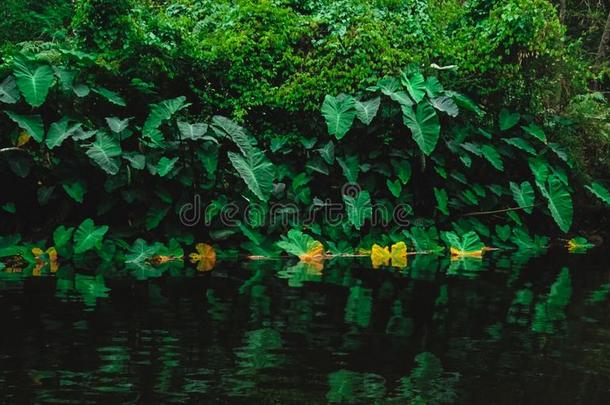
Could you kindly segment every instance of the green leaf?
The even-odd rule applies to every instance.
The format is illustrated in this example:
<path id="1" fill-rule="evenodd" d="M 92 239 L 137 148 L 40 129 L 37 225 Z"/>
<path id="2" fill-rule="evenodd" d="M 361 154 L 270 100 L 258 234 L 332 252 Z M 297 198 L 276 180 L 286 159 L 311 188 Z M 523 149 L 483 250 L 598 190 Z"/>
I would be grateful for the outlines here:
<path id="1" fill-rule="evenodd" d="M 156 168 L 156 174 L 162 177 L 166 176 L 173 168 L 175 164 L 178 160 L 179 158 L 177 157 L 170 159 L 164 156 L 158 161 Z"/>
<path id="2" fill-rule="evenodd" d="M 445 189 L 440 189 L 435 187 L 434 189 L 434 193 L 437 203 L 437 207 L 441 213 L 445 215 L 449 215 L 448 204 L 448 197 L 447 193 Z"/>
<path id="3" fill-rule="evenodd" d="M 107 225 L 96 227 L 92 219 L 89 218 L 83 221 L 75 232 L 74 235 L 74 252 L 79 254 L 101 245 L 104 236 L 108 230 L 108 226 Z"/>
<path id="4" fill-rule="evenodd" d="M 523 181 L 520 186 L 516 183 L 510 181 L 510 188 L 512 192 L 515 201 L 526 213 L 531 214 L 533 210 L 535 196 L 533 188 L 528 181 Z"/>
<path id="5" fill-rule="evenodd" d="M 137 170 L 143 170 L 146 164 L 146 160 L 145 155 L 133 152 L 126 152 L 122 154 L 122 157 L 130 163 L 131 167 L 132 167 Z"/>
<path id="6" fill-rule="evenodd" d="M 16 208 L 15 203 L 11 202 L 7 202 L 1 206 L 2 209 L 7 212 L 13 214 L 16 212 Z"/>
<path id="7" fill-rule="evenodd" d="M 452 117 L 456 117 L 459 112 L 457 105 L 453 99 L 447 96 L 441 96 L 434 98 L 430 99 L 431 105 L 438 110 L 447 114 Z"/>
<path id="8" fill-rule="evenodd" d="M 101 168 L 107 173 L 113 175 L 118 173 L 120 166 L 120 162 L 119 157 L 121 156 L 122 152 L 120 145 L 118 142 L 108 135 L 104 133 L 98 133 L 96 137 L 96 141 L 91 144 L 86 152 L 87 155 Z"/>
<path id="9" fill-rule="evenodd" d="M 510 238 L 511 232 L 511 227 L 508 225 L 502 225 L 502 226 L 498 224 L 499 225 L 495 225 L 495 230 L 498 237 L 501 241 L 505 242 Z"/>
<path id="10" fill-rule="evenodd" d="M 54 82 L 54 73 L 52 68 L 47 65 L 41 65 L 31 69 L 24 61 L 16 59 L 13 72 L 18 86 L 27 103 L 33 107 L 38 107 L 42 105 L 46 99 L 49 91 Z"/>
<path id="11" fill-rule="evenodd" d="M 481 118 L 486 112 L 477 104 L 473 100 L 466 96 L 460 93 L 453 91 L 445 91 L 445 95 L 453 98 L 456 102 L 458 106 L 472 112 L 476 113 Z"/>
<path id="12" fill-rule="evenodd" d="M 409 161 L 405 160 L 401 160 L 391 159 L 391 163 L 394 169 L 395 175 L 399 178 L 403 185 L 406 185 L 409 181 L 411 177 L 412 171 L 411 165 L 410 165 Z"/>
<path id="13" fill-rule="evenodd" d="M 419 104 L 415 113 L 411 107 L 402 106 L 403 118 L 404 124 L 410 129 L 414 140 L 425 155 L 430 155 L 434 150 L 438 141 L 440 133 L 440 124 L 438 116 L 434 108 L 429 103 L 425 102 Z"/>
<path id="14" fill-rule="evenodd" d="M 502 138 L 502 140 L 506 143 L 524 151 L 532 155 L 536 156 L 537 154 L 536 150 L 531 146 L 531 144 L 524 139 L 514 137 L 516 138 Z"/>
<path id="15" fill-rule="evenodd" d="M 155 136 L 154 132 L 157 130 L 162 123 L 172 118 L 173 115 L 179 111 L 189 106 L 191 104 L 184 102 L 187 100 L 183 95 L 177 98 L 165 100 L 159 103 L 151 105 L 149 114 L 143 126 L 142 132 L 144 136 Z"/>
<path id="16" fill-rule="evenodd" d="M 155 229 L 167 215 L 171 205 L 160 203 L 154 203 L 148 210 L 145 217 L 145 226 L 147 231 Z"/>
<path id="17" fill-rule="evenodd" d="M 238 154 L 232 152 L 228 152 L 228 156 L 233 166 L 237 171 L 248 187 L 260 200 L 267 202 L 273 190 L 274 169 L 272 163 L 268 161 L 264 154 L 259 151 L 251 153 L 244 157 Z"/>
<path id="18" fill-rule="evenodd" d="M 54 243 L 56 248 L 60 248 L 64 246 L 69 242 L 72 237 L 75 228 L 73 227 L 66 228 L 65 226 L 61 225 L 54 231 L 53 236 Z"/>
<path id="19" fill-rule="evenodd" d="M 0 102 L 10 104 L 16 103 L 19 99 L 19 92 L 16 85 L 15 78 L 12 76 L 8 76 L 0 85 Z"/>
<path id="20" fill-rule="evenodd" d="M 433 76 L 430 76 L 426 78 L 425 86 L 425 90 L 429 98 L 431 99 L 436 97 L 443 93 L 444 89 L 437 77 Z"/>
<path id="21" fill-rule="evenodd" d="M 63 141 L 75 133 L 79 129 L 81 128 L 82 124 L 78 123 L 69 126 L 69 119 L 66 117 L 64 117 L 59 121 L 52 123 L 47 134 L 47 137 L 45 141 L 46 144 L 49 149 L 53 149 L 61 145 Z"/>
<path id="22" fill-rule="evenodd" d="M 190 140 L 196 140 L 203 139 L 208 129 L 208 125 L 204 123 L 195 123 L 191 124 L 187 122 L 179 121 L 177 123 L 178 128 L 183 139 Z M 209 138 L 216 140 L 214 138 L 208 137 Z"/>
<path id="23" fill-rule="evenodd" d="M 392 195 L 397 198 L 400 196 L 402 189 L 402 185 L 399 179 L 392 181 L 390 179 L 386 179 L 386 184 Z"/>
<path id="24" fill-rule="evenodd" d="M 414 104 L 406 92 L 401 90 L 400 82 L 396 78 L 390 77 L 385 77 L 380 79 L 377 85 L 370 89 L 379 90 L 385 95 L 389 97 L 394 101 L 398 102 L 400 105 L 411 106 Z"/>
<path id="25" fill-rule="evenodd" d="M 76 96 L 81 98 L 86 96 L 89 95 L 91 89 L 87 85 L 83 84 L 75 84 L 71 87 Z"/>
<path id="26" fill-rule="evenodd" d="M 336 159 L 341 167 L 346 178 L 349 183 L 357 183 L 360 167 L 357 155 L 349 155 L 344 158 L 345 159 L 339 158 Z"/>
<path id="27" fill-rule="evenodd" d="M 334 136 L 338 139 L 342 139 L 352 126 L 354 118 L 356 115 L 356 101 L 353 97 L 341 94 L 336 97 L 330 95 L 326 95 L 321 109 L 321 112 L 325 119 L 328 129 L 329 134 Z"/>
<path id="28" fill-rule="evenodd" d="M 158 244 L 148 245 L 145 240 L 140 238 L 135 240 L 133 244 L 125 255 L 125 263 L 128 265 L 140 265 L 144 263 L 155 255 L 160 247 Z"/>
<path id="29" fill-rule="evenodd" d="M 256 140 L 252 137 L 247 135 L 244 129 L 228 118 L 221 116 L 214 116 L 212 119 L 212 123 L 211 128 L 218 136 L 230 138 L 239 148 L 244 156 L 248 156 L 256 151 L 255 144 L 256 146 Z"/>
<path id="30" fill-rule="evenodd" d="M 378 111 L 380 104 L 380 97 L 378 97 L 365 101 L 356 101 L 355 106 L 356 116 L 363 124 L 368 125 L 372 122 Z"/>
<path id="31" fill-rule="evenodd" d="M 367 219 L 371 219 L 372 215 L 372 207 L 369 193 L 366 191 L 360 191 L 355 197 L 348 195 L 343 195 L 343 200 L 345 204 L 349 222 L 359 231 Z"/>
<path id="32" fill-rule="evenodd" d="M 120 133 L 126 129 L 127 129 L 129 122 L 132 118 L 133 117 L 122 119 L 121 119 L 117 117 L 107 117 L 105 119 L 110 130 L 115 133 Z"/>
<path id="33" fill-rule="evenodd" d="M 287 236 L 281 235 L 281 241 L 275 243 L 278 247 L 290 254 L 300 257 L 311 254 L 320 250 L 321 245 L 322 244 L 309 235 L 304 233 L 297 229 L 293 229 L 288 232 Z"/>
<path id="34" fill-rule="evenodd" d="M 401 74 L 401 82 L 408 92 L 411 97 L 416 103 L 420 103 L 423 99 L 426 93 L 426 84 L 423 76 L 421 72 L 415 72 L 411 75 L 408 75 L 406 71 Z"/>
<path id="35" fill-rule="evenodd" d="M 35 140 L 40 143 L 44 140 L 44 133 L 45 135 L 44 127 L 42 119 L 40 115 L 20 115 L 9 111 L 5 111 L 8 117 L 18 125 L 22 129 L 31 136 Z"/>
<path id="36" fill-rule="evenodd" d="M 449 244 L 449 246 L 454 248 L 462 252 L 475 252 L 479 251 L 485 247 L 484 243 L 480 239 L 476 232 L 472 231 L 463 234 L 461 238 L 454 232 L 444 232 L 443 235 Z"/>
<path id="37" fill-rule="evenodd" d="M 332 141 L 329 141 L 325 146 L 319 149 L 318 150 L 321 156 L 327 164 L 331 165 L 334 163 L 335 157 L 335 152 L 334 145 Z"/>
<path id="38" fill-rule="evenodd" d="M 104 98 L 108 101 L 114 104 L 125 107 L 126 103 L 125 101 L 119 94 L 104 87 L 100 87 L 92 89 L 94 92 L 98 94 Z M 81 94 L 89 93 L 86 91 L 81 87 L 78 91 L 74 88 L 75 93 L 80 97 L 82 97 Z"/>
<path id="39" fill-rule="evenodd" d="M 573 206 L 571 196 L 567 187 L 556 174 L 550 174 L 547 180 L 547 187 L 543 188 L 541 191 L 543 195 L 548 201 L 548 208 L 553 218 L 563 232 L 567 233 L 572 225 L 573 213 Z"/>
<path id="40" fill-rule="evenodd" d="M 85 182 L 81 180 L 71 182 L 67 182 L 63 184 L 63 188 L 69 196 L 77 202 L 82 203 L 85 194 L 87 190 L 87 187 Z"/>
<path id="41" fill-rule="evenodd" d="M 591 183 L 590 185 L 586 185 L 585 188 L 602 201 L 607 205 L 610 206 L 610 191 L 607 190 L 601 183 L 596 181 L 596 182 Z"/>
<path id="42" fill-rule="evenodd" d="M 521 127 L 524 131 L 542 142 L 546 144 L 547 142 L 546 135 L 544 132 L 544 130 L 537 125 L 533 123 L 531 123 L 527 126 L 523 126 Z"/>
<path id="43" fill-rule="evenodd" d="M 519 121 L 521 117 L 519 113 L 510 113 L 508 110 L 503 108 L 500 112 L 499 118 L 499 122 L 500 130 L 505 131 L 515 126 Z"/>
<path id="44" fill-rule="evenodd" d="M 482 145 L 481 148 L 482 155 L 485 159 L 489 161 L 493 167 L 500 171 L 504 170 L 503 162 L 500 155 L 494 146 L 490 145 Z"/>

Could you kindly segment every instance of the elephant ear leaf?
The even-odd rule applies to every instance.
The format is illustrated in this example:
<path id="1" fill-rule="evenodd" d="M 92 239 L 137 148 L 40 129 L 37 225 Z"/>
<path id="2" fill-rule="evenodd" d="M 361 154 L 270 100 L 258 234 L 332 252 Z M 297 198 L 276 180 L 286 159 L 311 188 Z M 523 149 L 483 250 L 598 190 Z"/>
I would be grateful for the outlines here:
<path id="1" fill-rule="evenodd" d="M 420 72 L 417 71 L 412 74 L 408 76 L 407 72 L 403 72 L 401 76 L 401 81 L 403 85 L 407 90 L 412 99 L 418 104 L 423 99 L 426 94 L 426 85 L 424 77 Z"/>
<path id="2" fill-rule="evenodd" d="M 371 219 L 372 215 L 372 206 L 370 198 L 370 194 L 366 191 L 360 191 L 356 196 L 344 195 L 343 198 L 345 204 L 349 222 L 359 231 L 367 219 Z"/>
<path id="3" fill-rule="evenodd" d="M 89 250 L 97 246 L 100 246 L 104 236 L 108 230 L 108 226 L 107 225 L 96 227 L 92 219 L 89 218 L 83 221 L 76 230 L 74 234 L 74 252 L 78 254 Z"/>
<path id="4" fill-rule="evenodd" d="M 329 134 L 334 136 L 338 139 L 342 139 L 352 126 L 354 118 L 356 115 L 356 101 L 353 97 L 341 94 L 336 97 L 330 95 L 326 95 L 321 109 L 321 112 L 325 119 Z"/>
<path id="5" fill-rule="evenodd" d="M 228 152 L 229 159 L 235 169 L 251 191 L 262 201 L 267 201 L 273 191 L 273 185 L 274 171 L 273 164 L 269 162 L 263 153 L 259 151 L 255 151 L 244 157 L 236 153 Z"/>
<path id="6" fill-rule="evenodd" d="M 44 125 L 42 119 L 40 115 L 20 115 L 12 112 L 6 111 L 7 116 L 29 135 L 38 142 L 42 142 L 44 138 Z"/>
<path id="7" fill-rule="evenodd" d="M 297 229 L 293 229 L 288 232 L 287 236 L 281 235 L 281 241 L 276 243 L 277 246 L 288 253 L 297 256 L 301 260 L 306 262 L 320 260 L 323 258 L 325 252 L 322 243 L 316 240 L 309 235 L 304 233 Z"/>
<path id="8" fill-rule="evenodd" d="M 90 145 L 86 153 L 94 162 L 107 173 L 113 175 L 118 173 L 120 166 L 120 162 L 119 157 L 123 154 L 119 143 L 108 135 L 100 132 L 95 139 L 97 140 Z"/>
<path id="9" fill-rule="evenodd" d="M 425 155 L 430 155 L 434 150 L 438 141 L 440 133 L 440 124 L 438 116 L 434 108 L 429 103 L 425 102 L 417 105 L 416 112 L 410 107 L 402 106 L 403 118 L 403 122 L 411 131 L 414 140 Z"/>
<path id="10" fill-rule="evenodd" d="M 380 105 L 380 96 L 370 100 L 364 101 L 356 101 L 355 105 L 356 115 L 357 117 L 363 124 L 368 125 L 370 124 L 376 115 Z"/>
<path id="11" fill-rule="evenodd" d="M 247 135 L 244 129 L 233 121 L 225 117 L 216 115 L 212 119 L 211 129 L 220 137 L 227 137 L 235 143 L 241 151 L 243 155 L 248 156 L 255 152 L 256 139 Z"/>
<path id="12" fill-rule="evenodd" d="M 179 121 L 177 123 L 181 136 L 185 139 L 190 140 L 194 140 L 203 139 L 208 129 L 208 125 L 204 123 L 194 123 L 192 124 L 187 122 Z M 206 138 L 212 139 L 216 141 L 214 138 L 208 137 Z"/>
<path id="13" fill-rule="evenodd" d="M 14 76 L 8 76 L 0 85 L 0 102 L 10 104 L 16 103 L 19 99 L 19 92 L 15 80 Z"/>
<path id="14" fill-rule="evenodd" d="M 512 192 L 514 200 L 516 201 L 520 208 L 522 208 L 528 214 L 532 213 L 534 201 L 535 196 L 533 188 L 528 181 L 523 181 L 520 186 L 516 183 L 510 181 L 510 188 Z"/>
<path id="15" fill-rule="evenodd" d="M 46 99 L 49 91 L 54 82 L 54 73 L 52 68 L 47 65 L 40 65 L 33 68 L 28 65 L 22 60 L 16 60 L 13 73 L 15 77 L 17 86 L 23 95 L 27 103 L 33 107 L 38 107 L 42 105 Z"/>
<path id="16" fill-rule="evenodd" d="M 610 191 L 609 191 L 599 182 L 594 182 L 590 185 L 585 186 L 585 188 L 602 201 L 607 205 L 610 206 Z"/>
<path id="17" fill-rule="evenodd" d="M 452 117 L 456 117 L 458 115 L 459 111 L 458 107 L 454 100 L 450 97 L 446 96 L 440 96 L 435 98 L 430 99 L 430 103 L 438 110 L 447 114 Z"/>
<path id="18" fill-rule="evenodd" d="M 541 192 L 548 202 L 548 208 L 553 218 L 559 227 L 564 233 L 568 232 L 572 224 L 573 216 L 573 206 L 571 196 L 566 185 L 565 185 L 558 175 L 552 174 L 547 178 L 547 187 L 541 188 Z"/>
<path id="19" fill-rule="evenodd" d="M 176 98 L 162 101 L 161 103 L 151 105 L 150 112 L 142 128 L 143 135 L 151 137 L 154 136 L 154 133 L 164 121 L 169 120 L 174 114 L 190 105 L 191 104 L 185 102 L 186 100 L 185 96 L 181 96 Z"/>

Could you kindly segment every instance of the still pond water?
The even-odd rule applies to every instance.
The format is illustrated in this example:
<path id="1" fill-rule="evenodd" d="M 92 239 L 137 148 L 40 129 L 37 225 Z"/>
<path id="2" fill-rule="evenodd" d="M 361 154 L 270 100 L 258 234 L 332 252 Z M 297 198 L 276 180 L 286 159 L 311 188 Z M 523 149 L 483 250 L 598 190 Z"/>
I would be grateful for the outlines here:
<path id="1" fill-rule="evenodd" d="M 405 270 L 373 269 L 364 259 L 337 259 L 327 262 L 321 274 L 312 269 L 284 261 L 239 263 L 222 261 L 212 272 L 187 276 L 167 274 L 148 280 L 77 275 L 26 278 L 4 274 L 0 278 L 0 390 L 3 403 L 165 403 L 169 402 L 303 404 L 351 402 L 363 403 L 470 404 L 610 404 L 610 267 L 606 250 L 598 248 L 584 256 L 555 252 L 536 258 L 491 253 L 480 263 L 456 263 L 419 256 Z"/>

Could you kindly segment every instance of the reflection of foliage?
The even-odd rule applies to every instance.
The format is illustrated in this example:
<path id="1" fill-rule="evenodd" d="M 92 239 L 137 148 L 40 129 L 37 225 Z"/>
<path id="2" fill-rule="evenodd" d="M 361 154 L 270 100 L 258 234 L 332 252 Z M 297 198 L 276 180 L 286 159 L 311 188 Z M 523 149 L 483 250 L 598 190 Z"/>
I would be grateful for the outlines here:
<path id="1" fill-rule="evenodd" d="M 109 288 L 106 287 L 103 276 L 87 276 L 79 274 L 75 274 L 75 288 L 81 295 L 86 306 L 90 307 L 94 307 L 98 298 L 108 298 Z"/>
<path id="2" fill-rule="evenodd" d="M 529 288 L 525 288 L 517 291 L 515 297 L 512 302 L 508 312 L 507 318 L 507 322 L 511 324 L 527 325 L 533 301 L 533 293 Z"/>
<path id="3" fill-rule="evenodd" d="M 417 355 L 415 359 L 417 366 L 411 371 L 410 375 L 400 379 L 399 384 L 393 397 L 427 404 L 433 404 L 452 403 L 456 400 L 456 395 L 454 387 L 459 379 L 459 375 L 445 373 L 439 359 L 431 353 L 425 352 Z"/>
<path id="4" fill-rule="evenodd" d="M 390 318 L 386 327 L 386 333 L 390 335 L 394 335 L 404 337 L 408 337 L 412 334 L 413 330 L 413 323 L 412 319 L 404 316 L 402 303 L 397 299 L 392 306 L 392 317 Z"/>
<path id="5" fill-rule="evenodd" d="M 587 300 L 587 304 L 590 305 L 603 302 L 607 299 L 610 292 L 610 284 L 607 283 L 602 285 L 597 289 L 592 292 L 591 293 Z"/>
<path id="6" fill-rule="evenodd" d="M 289 286 L 294 287 L 302 287 L 304 282 L 317 282 L 321 281 L 321 269 L 319 269 L 317 265 L 300 261 L 300 262 L 295 265 L 278 272 L 278 277 L 288 279 Z"/>
<path id="7" fill-rule="evenodd" d="M 372 291 L 358 285 L 350 288 L 350 292 L 347 301 L 345 309 L 345 322 L 356 325 L 364 328 L 369 326 L 372 313 Z"/>
<path id="8" fill-rule="evenodd" d="M 281 349 L 283 344 L 282 339 L 279 332 L 273 329 L 265 328 L 246 332 L 245 339 L 245 345 L 237 349 L 235 353 L 238 360 L 238 365 L 240 369 L 239 373 L 250 373 L 259 369 L 279 367 L 283 361 L 283 354 L 273 352 Z"/>
<path id="9" fill-rule="evenodd" d="M 563 268 L 556 280 L 551 286 L 550 291 L 547 297 L 536 304 L 534 317 L 532 323 L 532 331 L 540 333 L 553 333 L 555 329 L 554 323 L 565 319 L 565 309 L 570 301 L 572 292 L 572 287 L 570 274 L 568 268 Z"/>
<path id="10" fill-rule="evenodd" d="M 385 386 L 383 378 L 377 374 L 367 373 L 361 373 L 348 370 L 340 370 L 329 374 L 328 379 L 330 388 L 326 397 L 328 401 L 332 403 L 337 402 L 346 402 L 351 403 L 366 400 L 370 401 L 383 399 L 385 392 Z"/>

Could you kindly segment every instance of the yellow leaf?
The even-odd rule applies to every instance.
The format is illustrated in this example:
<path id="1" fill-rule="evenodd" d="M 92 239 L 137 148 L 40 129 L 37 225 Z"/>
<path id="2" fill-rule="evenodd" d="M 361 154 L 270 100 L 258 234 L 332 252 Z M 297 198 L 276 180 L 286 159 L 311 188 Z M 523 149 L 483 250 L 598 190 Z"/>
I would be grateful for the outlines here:
<path id="1" fill-rule="evenodd" d="M 405 242 L 400 242 L 396 243 L 391 246 L 391 262 L 393 267 L 403 268 L 407 266 L 407 247 Z"/>
<path id="2" fill-rule="evenodd" d="M 371 259 L 373 268 L 377 268 L 381 266 L 388 266 L 391 257 L 390 252 L 388 247 L 382 247 L 374 243 L 371 250 Z"/>
<path id="3" fill-rule="evenodd" d="M 48 248 L 45 253 L 41 248 L 36 247 L 32 249 L 32 254 L 34 255 L 36 262 L 35 266 L 33 270 L 33 275 L 38 276 L 40 275 L 42 270 L 47 263 L 51 272 L 53 273 L 57 272 L 59 266 L 58 263 L 58 255 L 56 249 L 53 247 Z M 46 252 L 49 260 L 45 261 L 43 256 Z"/>
<path id="4" fill-rule="evenodd" d="M 31 138 L 31 136 L 27 133 L 23 131 L 20 134 L 16 141 L 15 145 L 18 147 L 20 147 L 28 143 Z"/>
<path id="5" fill-rule="evenodd" d="M 458 259 L 464 257 L 468 257 L 481 258 L 485 249 L 481 249 L 474 251 L 465 251 L 457 249 L 458 248 L 451 247 L 450 250 L 452 260 Z"/>
<path id="6" fill-rule="evenodd" d="M 318 270 L 322 270 L 324 257 L 325 256 L 324 247 L 319 241 L 315 241 L 312 245 L 310 249 L 306 252 L 300 255 L 299 256 L 300 261 L 310 264 L 317 268 Z"/>
<path id="7" fill-rule="evenodd" d="M 190 254 L 189 257 L 191 262 L 197 264 L 197 270 L 203 272 L 211 271 L 214 267 L 216 262 L 216 253 L 213 247 L 207 244 L 203 243 L 199 243 L 195 246 L 196 252 Z"/>

